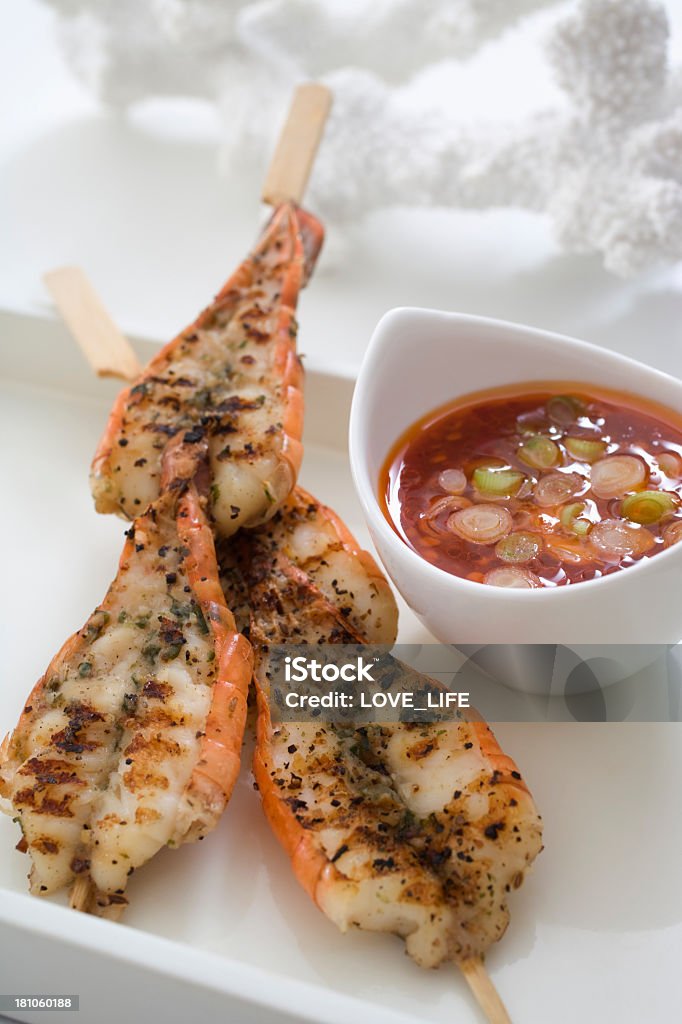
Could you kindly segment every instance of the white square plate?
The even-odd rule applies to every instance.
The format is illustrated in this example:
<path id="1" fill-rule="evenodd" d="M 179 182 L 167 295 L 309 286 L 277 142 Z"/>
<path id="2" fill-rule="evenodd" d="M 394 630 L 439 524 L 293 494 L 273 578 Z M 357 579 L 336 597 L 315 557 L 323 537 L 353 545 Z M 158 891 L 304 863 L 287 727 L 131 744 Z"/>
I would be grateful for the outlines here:
<path id="1" fill-rule="evenodd" d="M 116 1024 L 123 1020 L 272 1022 L 287 1021 L 464 1024 L 482 1019 L 457 970 L 422 971 L 403 955 L 402 942 L 390 936 L 338 932 L 311 903 L 295 881 L 261 811 L 246 757 L 240 783 L 218 829 L 204 843 L 163 852 L 130 880 L 131 904 L 122 925 L 93 919 L 26 895 L 27 858 L 13 849 L 20 833 L 8 817 L 0 819 L 0 993 L 79 993 L 81 1022 Z M 546 822 L 546 848 L 522 890 L 512 899 L 512 922 L 507 935 L 486 960 L 516 1024 L 573 1024 L 577 1020 L 636 1024 L 669 1021 L 680 1004 L 678 979 L 682 940 L 682 886 L 679 863 L 682 846 L 682 725 L 506 725 L 496 730 L 503 746 L 521 764 Z M 117 386 L 93 379 L 59 323 L 0 313 L 0 403 L 2 450 L 2 679 L 0 687 L 0 733 L 13 726 L 29 689 L 66 636 L 79 628 L 110 582 L 123 540 L 122 522 L 95 514 L 88 490 L 86 470 Z M 307 381 L 307 443 L 302 484 L 336 509 L 363 543 L 369 543 L 351 485 L 346 448 L 346 429 L 352 381 L 313 373 Z M 400 639 L 405 642 L 427 641 L 428 636 L 403 606 Z M 16 1019 L 44 1024 L 44 1012 L 22 1012 Z"/>

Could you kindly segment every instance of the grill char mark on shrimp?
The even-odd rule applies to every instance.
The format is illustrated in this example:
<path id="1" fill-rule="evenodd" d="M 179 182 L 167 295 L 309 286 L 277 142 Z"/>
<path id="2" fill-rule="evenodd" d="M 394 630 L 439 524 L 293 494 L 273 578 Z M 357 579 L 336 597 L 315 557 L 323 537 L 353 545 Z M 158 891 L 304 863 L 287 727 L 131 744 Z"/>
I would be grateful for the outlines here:
<path id="1" fill-rule="evenodd" d="M 327 510 L 299 491 L 273 522 L 244 539 L 223 580 L 228 592 L 246 592 L 250 609 L 249 636 L 254 647 L 258 716 L 254 771 L 266 816 L 290 859 L 296 877 L 321 910 L 342 930 L 354 927 L 396 933 L 405 939 L 407 951 L 422 966 L 436 966 L 447 960 L 464 961 L 480 955 L 505 932 L 509 919 L 508 894 L 522 883 L 525 872 L 541 848 L 541 822 L 529 792 L 514 762 L 502 752 L 487 724 L 463 719 L 451 723 L 339 726 L 321 722 L 273 724 L 270 709 L 270 646 L 285 643 L 318 644 L 380 642 L 386 631 L 371 617 L 350 619 L 333 587 L 325 593 L 305 569 L 310 553 L 281 534 L 300 526 L 299 514 L 306 501 L 317 507 L 305 524 L 338 522 Z M 337 531 L 360 581 L 366 577 L 369 555 L 359 556 L 357 543 L 345 529 Z"/>
<path id="2" fill-rule="evenodd" d="M 311 271 L 323 240 L 323 227 L 309 214 L 289 202 L 277 208 L 257 245 L 198 319 L 157 353 L 136 382 L 120 393 L 92 462 L 91 484 L 97 510 L 134 518 L 158 497 L 164 451 L 169 439 L 178 435 L 208 438 L 211 479 L 210 495 L 217 531 L 227 537 L 243 526 L 251 527 L 271 517 L 293 489 L 302 459 L 301 437 L 303 421 L 302 366 L 296 351 L 296 308 L 298 295 Z"/>
<path id="3" fill-rule="evenodd" d="M 125 903 L 126 878 L 162 846 L 199 838 L 211 830 L 228 800 L 237 777 L 253 658 L 247 641 L 237 631 L 219 584 L 213 540 L 199 488 L 205 488 L 207 477 L 199 462 L 206 445 L 178 442 L 166 452 L 161 496 L 128 532 L 117 575 L 106 596 L 83 628 L 65 643 L 34 688 L 15 729 L 3 742 L 0 763 L 0 793 L 9 799 L 21 823 L 24 846 L 32 859 L 31 890 L 46 895 L 78 880 L 84 902 L 100 914 Z"/>
<path id="4" fill-rule="evenodd" d="M 392 645 L 397 635 L 398 611 L 392 591 L 381 570 L 369 552 L 362 550 L 348 529 L 335 512 L 298 486 L 279 511 L 257 531 L 259 545 L 275 554 L 281 554 L 305 573 L 327 599 L 333 603 L 350 628 L 371 642 Z M 232 606 L 241 629 L 248 624 L 249 611 L 243 589 L 240 598 L 239 575 L 234 573 L 234 548 L 227 541 L 220 541 L 217 546 L 225 590 L 231 594 Z"/>

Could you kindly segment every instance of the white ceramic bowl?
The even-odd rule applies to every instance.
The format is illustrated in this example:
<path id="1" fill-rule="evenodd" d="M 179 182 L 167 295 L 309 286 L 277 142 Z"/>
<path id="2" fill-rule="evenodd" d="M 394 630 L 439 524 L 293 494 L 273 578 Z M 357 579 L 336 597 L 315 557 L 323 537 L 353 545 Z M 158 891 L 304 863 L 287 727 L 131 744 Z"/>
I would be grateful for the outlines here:
<path id="1" fill-rule="evenodd" d="M 398 308 L 387 313 L 376 326 L 357 381 L 351 412 L 350 453 L 355 484 L 374 543 L 388 573 L 403 597 L 431 632 L 443 642 L 464 645 L 492 644 L 643 645 L 675 643 L 682 635 L 682 543 L 622 571 L 574 586 L 530 590 L 497 588 L 462 579 L 428 563 L 399 538 L 384 517 L 377 498 L 380 471 L 391 446 L 412 423 L 435 408 L 468 392 L 532 380 L 583 382 L 632 393 L 682 411 L 682 382 L 633 360 L 568 337 L 497 320 L 416 308 Z"/>

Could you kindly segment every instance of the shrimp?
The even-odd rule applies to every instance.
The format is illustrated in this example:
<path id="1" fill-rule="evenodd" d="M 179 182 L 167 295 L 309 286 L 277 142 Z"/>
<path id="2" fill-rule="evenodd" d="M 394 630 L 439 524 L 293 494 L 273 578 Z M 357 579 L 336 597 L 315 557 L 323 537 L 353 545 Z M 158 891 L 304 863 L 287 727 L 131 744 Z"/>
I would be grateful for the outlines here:
<path id="1" fill-rule="evenodd" d="M 243 540 L 233 575 L 239 573 L 251 608 L 249 635 L 254 647 L 258 713 L 257 738 L 253 769 L 266 815 L 275 834 L 289 856 L 297 879 L 326 916 L 342 930 L 355 928 L 396 933 L 404 938 L 407 951 L 421 966 L 434 967 L 446 961 L 471 961 L 502 936 L 509 922 L 508 893 L 521 885 L 525 872 L 541 848 L 541 820 L 516 764 L 501 751 L 486 723 L 461 719 L 452 722 L 336 725 L 320 721 L 272 724 L 269 683 L 274 644 L 295 643 L 312 645 L 336 643 L 356 644 L 372 639 L 331 601 L 300 565 L 267 541 L 263 528 Z M 355 545 L 349 540 L 347 550 L 350 556 Z"/>
<path id="2" fill-rule="evenodd" d="M 336 604 L 339 612 L 356 632 L 370 642 L 380 644 L 393 644 L 397 634 L 398 610 L 392 591 L 383 574 L 369 552 L 362 550 L 341 519 L 330 509 L 298 486 L 282 507 L 271 520 L 257 531 L 259 543 L 273 552 L 279 552 L 305 573 L 327 599 Z M 218 552 L 222 581 L 236 618 L 243 628 L 249 620 L 248 601 L 234 568 L 234 550 L 229 542 L 218 541 Z"/>
<path id="3" fill-rule="evenodd" d="M 312 269 L 323 240 L 323 227 L 309 214 L 288 202 L 278 207 L 255 248 L 197 320 L 160 351 L 145 368 L 138 380 L 118 397 L 92 463 L 91 484 L 98 512 L 114 512 L 131 519 L 158 497 L 163 453 L 169 438 L 181 433 L 192 438 L 207 437 L 209 446 L 212 511 L 218 533 L 228 537 L 243 526 L 251 527 L 269 519 L 290 493 L 296 481 L 302 457 L 301 437 L 303 416 L 302 367 L 296 349 L 295 303 Z"/>
<path id="4" fill-rule="evenodd" d="M 208 475 L 196 462 L 206 451 L 206 443 L 173 442 L 165 452 L 161 495 L 129 529 L 116 577 L 106 596 L 81 629 L 65 643 L 31 693 L 15 730 L 5 739 L 0 752 L 0 795 L 8 798 L 24 832 L 20 846 L 31 855 L 30 891 L 47 895 L 76 882 L 86 908 L 106 915 L 110 908 L 124 905 L 127 877 L 162 847 L 203 837 L 215 825 L 230 796 L 238 774 L 252 664 L 251 646 L 237 631 L 219 584 L 213 539 L 198 486 L 206 490 Z"/>

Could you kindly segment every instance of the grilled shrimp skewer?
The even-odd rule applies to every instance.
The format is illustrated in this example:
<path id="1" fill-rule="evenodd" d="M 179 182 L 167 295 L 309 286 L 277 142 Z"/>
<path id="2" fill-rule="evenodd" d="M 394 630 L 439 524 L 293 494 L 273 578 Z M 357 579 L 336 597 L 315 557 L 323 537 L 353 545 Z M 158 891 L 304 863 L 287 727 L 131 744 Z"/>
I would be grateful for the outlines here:
<path id="1" fill-rule="evenodd" d="M 250 607 L 250 639 L 254 646 L 258 707 L 258 734 L 253 769 L 269 823 L 290 857 L 297 878 L 322 911 L 343 931 L 351 927 L 394 932 L 405 939 L 407 951 L 423 967 L 455 959 L 461 968 L 492 1019 L 504 1021 L 507 1014 L 479 964 L 482 953 L 505 932 L 508 922 L 507 893 L 518 887 L 541 846 L 541 822 L 516 765 L 499 748 L 489 728 L 483 722 L 462 720 L 450 723 L 372 725 L 359 728 L 314 722 L 272 725 L 269 695 L 270 649 L 272 644 L 391 642 L 395 626 L 353 614 L 356 598 L 361 608 L 368 586 L 388 587 L 368 554 L 359 555 L 357 545 L 334 515 L 298 490 L 273 521 L 243 540 L 242 557 L 221 576 L 229 597 L 245 586 Z M 321 573 L 315 582 L 303 567 L 310 565 L 311 535 L 307 555 L 302 544 L 281 538 L 305 527 L 318 538 L 316 560 L 326 561 L 326 543 L 333 554 L 341 543 L 347 556 L 344 588 Z"/>
<path id="2" fill-rule="evenodd" d="M 369 642 L 391 645 L 397 636 L 398 610 L 391 589 L 379 567 L 368 552 L 361 549 L 345 525 L 335 513 L 298 486 L 279 511 L 257 531 L 258 543 L 261 549 L 272 553 L 273 558 L 279 554 L 303 571 L 329 601 L 335 602 L 339 612 L 351 629 Z M 217 547 L 222 583 L 241 629 L 249 624 L 249 608 L 241 572 L 236 564 L 234 544 L 219 539 Z"/>
<path id="3" fill-rule="evenodd" d="M 312 216 L 289 202 L 278 207 L 253 252 L 230 278 L 211 305 L 192 324 L 153 358 L 136 382 L 119 395 L 94 458 L 91 479 L 97 510 L 132 518 L 143 512 L 159 493 L 163 452 L 169 438 L 181 432 L 208 439 L 212 509 L 218 532 L 227 537 L 243 526 L 253 526 L 270 518 L 294 487 L 302 456 L 301 437 L 303 413 L 302 370 L 296 351 L 296 303 L 321 247 L 324 229 Z"/>
<path id="4" fill-rule="evenodd" d="M 248 642 L 238 633 L 219 584 L 212 536 L 195 478 L 201 444 L 176 442 L 166 450 L 161 496 L 130 528 L 116 577 L 105 598 L 81 630 L 65 643 L 33 690 L 14 732 L 4 740 L 0 765 L 0 791 L 9 801 L 22 826 L 23 846 L 32 858 L 31 891 L 47 895 L 75 882 L 75 902 L 83 908 L 106 914 L 109 907 L 124 904 L 127 877 L 162 847 L 203 837 L 217 823 L 238 775 L 252 657 Z"/>

